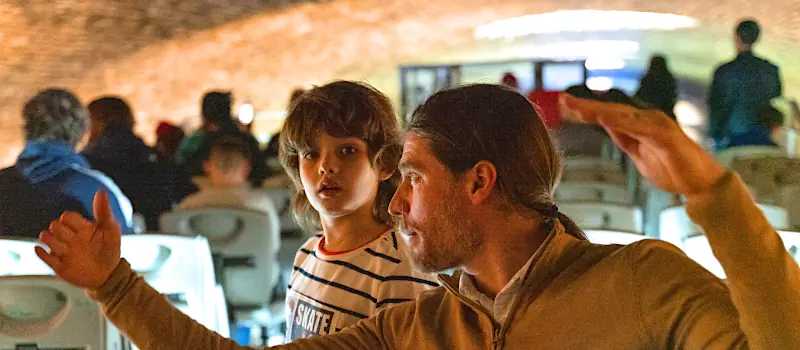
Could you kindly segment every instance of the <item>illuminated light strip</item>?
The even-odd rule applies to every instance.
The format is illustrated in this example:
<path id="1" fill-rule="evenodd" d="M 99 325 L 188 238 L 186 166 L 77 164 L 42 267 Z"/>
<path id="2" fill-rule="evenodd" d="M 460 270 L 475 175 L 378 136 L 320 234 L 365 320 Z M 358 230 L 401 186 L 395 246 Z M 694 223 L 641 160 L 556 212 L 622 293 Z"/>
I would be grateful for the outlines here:
<path id="1" fill-rule="evenodd" d="M 684 28 L 690 28 L 698 26 L 698 21 L 690 17 L 673 14 L 629 11 L 579 10 L 567 10 L 541 14 L 529 15 L 496 21 L 477 27 L 473 35 L 479 39 L 511 38 L 533 34 L 568 32 L 606 31 L 637 30 L 672 30 Z"/>
<path id="2" fill-rule="evenodd" d="M 530 49 L 529 55 L 535 57 L 540 57 L 559 58 L 572 60 L 579 59 L 584 59 L 595 56 L 602 57 L 629 58 L 634 58 L 636 53 L 640 51 L 640 45 L 637 41 L 623 40 L 585 40 L 583 41 L 572 41 L 541 45 L 533 45 Z"/>

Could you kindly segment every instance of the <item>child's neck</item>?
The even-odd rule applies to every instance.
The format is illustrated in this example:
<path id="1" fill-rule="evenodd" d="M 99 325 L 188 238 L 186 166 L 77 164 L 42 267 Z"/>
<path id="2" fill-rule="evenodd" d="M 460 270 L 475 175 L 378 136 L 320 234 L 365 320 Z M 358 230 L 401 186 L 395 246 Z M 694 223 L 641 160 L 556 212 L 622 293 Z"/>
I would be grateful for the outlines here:
<path id="1" fill-rule="evenodd" d="M 325 240 L 323 247 L 325 251 L 333 253 L 350 251 L 361 247 L 376 239 L 391 227 L 377 221 L 370 210 L 365 213 L 359 211 L 346 216 L 333 218 L 322 218 L 323 233 Z"/>

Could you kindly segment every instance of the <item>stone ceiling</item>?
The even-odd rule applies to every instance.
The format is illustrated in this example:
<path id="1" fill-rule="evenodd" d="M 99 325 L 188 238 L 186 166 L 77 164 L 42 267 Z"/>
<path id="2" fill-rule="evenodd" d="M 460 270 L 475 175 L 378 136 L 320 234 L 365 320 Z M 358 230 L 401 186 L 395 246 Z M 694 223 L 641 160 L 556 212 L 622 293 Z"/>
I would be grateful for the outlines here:
<path id="1" fill-rule="evenodd" d="M 569 9 L 631 10 L 681 14 L 701 20 L 701 29 L 650 35 L 646 47 L 666 52 L 678 62 L 677 74 L 695 77 L 709 75 L 714 65 L 733 54 L 729 44 L 730 26 L 743 15 L 756 17 L 764 26 L 766 40 L 764 53 L 782 65 L 787 83 L 800 82 L 797 60 L 800 54 L 794 47 L 800 38 L 800 2 L 784 0 L 743 1 L 680 0 L 664 1 L 626 0 L 460 0 L 400 0 L 391 2 L 372 0 L 337 0 L 313 2 L 249 0 L 162 0 L 140 1 L 118 0 L 0 0 L 0 78 L 0 143 L 6 151 L 0 153 L 0 165 L 10 164 L 21 146 L 19 111 L 24 100 L 39 89 L 52 86 L 69 87 L 87 101 L 102 94 L 120 94 L 131 102 L 138 116 L 137 131 L 150 140 L 156 121 L 165 119 L 188 124 L 197 113 L 199 99 L 203 91 L 213 88 L 232 89 L 239 99 L 251 100 L 258 110 L 281 110 L 291 88 L 336 78 L 365 79 L 394 97 L 398 95 L 398 64 L 500 58 L 498 45 L 513 46 L 508 43 L 475 42 L 472 31 L 479 25 L 504 18 Z"/>

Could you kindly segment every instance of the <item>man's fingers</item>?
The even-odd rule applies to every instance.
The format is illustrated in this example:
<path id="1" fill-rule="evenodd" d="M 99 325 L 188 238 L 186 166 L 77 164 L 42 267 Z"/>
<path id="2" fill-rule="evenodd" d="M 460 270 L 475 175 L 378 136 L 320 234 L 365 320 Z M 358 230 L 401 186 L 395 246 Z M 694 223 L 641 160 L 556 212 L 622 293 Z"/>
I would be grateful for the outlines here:
<path id="1" fill-rule="evenodd" d="M 93 204 L 93 211 L 94 217 L 98 226 L 105 229 L 107 228 L 111 228 L 117 225 L 112 213 L 107 192 L 102 189 L 95 194 Z"/>
<path id="2" fill-rule="evenodd" d="M 39 236 L 39 240 L 50 248 L 51 253 L 57 256 L 63 256 L 67 249 L 67 244 L 54 235 L 48 231 L 42 231 Z"/>
<path id="3" fill-rule="evenodd" d="M 59 219 L 59 222 L 66 226 L 74 232 L 81 232 L 94 229 L 92 222 L 86 219 L 78 213 L 72 212 L 64 212 Z"/>
<path id="4" fill-rule="evenodd" d="M 609 128 L 604 128 L 607 132 L 611 138 L 613 142 L 621 148 L 623 152 L 633 157 L 638 157 L 639 153 L 638 146 L 638 141 L 626 135 L 613 130 Z"/>
<path id="5" fill-rule="evenodd" d="M 55 271 L 60 271 L 61 263 L 60 259 L 54 255 L 49 253 L 43 248 L 39 246 L 35 246 L 35 252 L 39 258 L 49 266 Z"/>
<path id="6" fill-rule="evenodd" d="M 563 110 L 562 112 L 572 116 L 574 120 L 577 120 L 587 124 L 599 124 L 598 117 L 602 115 L 615 114 L 620 113 L 620 109 L 616 108 L 616 104 L 584 99 L 575 97 L 566 93 L 562 93 L 560 96 L 560 106 Z"/>
<path id="7" fill-rule="evenodd" d="M 650 135 L 657 131 L 664 126 L 664 118 L 670 119 L 666 115 L 659 111 L 650 109 L 646 110 L 626 105 L 607 102 L 603 102 L 577 98 L 567 94 L 562 94 L 562 107 L 567 109 L 566 113 L 571 115 L 578 120 L 587 124 L 597 124 L 602 126 L 607 129 L 611 129 L 623 134 L 638 135 Z"/>
<path id="8" fill-rule="evenodd" d="M 60 239 L 61 241 L 65 242 L 69 242 L 75 239 L 76 232 L 68 226 L 62 223 L 62 221 L 52 221 L 48 228 L 49 232 Z"/>

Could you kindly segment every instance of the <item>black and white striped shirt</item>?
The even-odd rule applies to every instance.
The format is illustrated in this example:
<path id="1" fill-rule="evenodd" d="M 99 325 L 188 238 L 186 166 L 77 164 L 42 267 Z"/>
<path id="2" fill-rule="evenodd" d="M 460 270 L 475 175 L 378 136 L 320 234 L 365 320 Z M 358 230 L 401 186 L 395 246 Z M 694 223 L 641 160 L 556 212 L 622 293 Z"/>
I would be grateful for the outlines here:
<path id="1" fill-rule="evenodd" d="M 323 235 L 318 235 L 308 240 L 297 253 L 286 300 L 287 310 L 287 341 L 319 335 L 334 333 L 363 319 L 373 315 L 383 308 L 414 299 L 417 293 L 439 285 L 434 274 L 425 274 L 415 271 L 407 257 L 408 248 L 398 234 L 390 230 L 363 247 L 344 253 L 330 255 L 323 253 L 319 246 Z"/>

